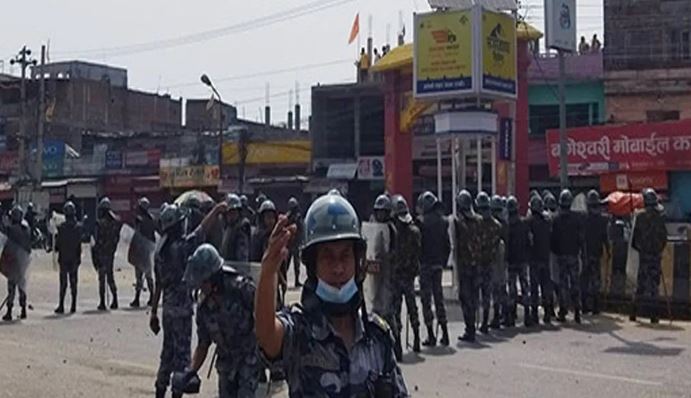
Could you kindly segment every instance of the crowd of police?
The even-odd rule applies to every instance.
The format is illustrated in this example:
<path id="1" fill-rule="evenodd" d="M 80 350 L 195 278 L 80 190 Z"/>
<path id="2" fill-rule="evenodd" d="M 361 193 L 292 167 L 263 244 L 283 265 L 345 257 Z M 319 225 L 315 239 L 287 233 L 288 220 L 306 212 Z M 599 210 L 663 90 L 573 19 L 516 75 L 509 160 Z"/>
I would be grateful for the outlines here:
<path id="1" fill-rule="evenodd" d="M 531 193 L 528 215 L 520 216 L 518 200 L 480 193 L 474 198 L 464 189 L 455 198 L 459 215 L 446 217 L 442 203 L 429 191 L 418 196 L 413 215 L 402 195 L 381 195 L 375 200 L 371 222 L 388 224 L 391 237 L 385 264 L 366 260 L 366 245 L 355 210 L 337 190 L 314 200 L 303 220 L 299 202 L 291 197 L 286 214 L 280 214 L 271 199 L 259 197 L 254 211 L 245 197 L 231 194 L 218 204 L 193 197 L 180 204 L 163 204 L 159 217 L 152 216 L 147 198 L 140 198 L 134 229 L 156 247 L 152 266 L 136 268 L 135 298 L 130 306 L 138 308 L 145 281 L 150 293 L 150 329 L 157 334 L 163 330 L 163 344 L 155 387 L 157 397 L 164 397 L 170 384 L 173 398 L 199 391 L 201 380 L 198 374 L 213 343 L 216 347 L 212 359 L 219 376 L 218 387 L 220 397 L 253 396 L 258 384 L 269 375 L 287 380 L 291 396 L 408 396 L 397 361 L 402 360 L 402 326 L 409 321 L 413 332 L 412 350 L 419 353 L 421 346 L 450 345 L 442 285 L 443 270 L 450 263 L 455 263 L 461 306 L 466 328 L 459 340 L 474 342 L 478 323 L 480 332 L 516 326 L 520 303 L 526 328 L 538 325 L 542 306 L 542 323 L 565 322 L 570 310 L 578 324 L 583 313 L 600 313 L 600 258 L 608 249 L 608 221 L 596 191 L 587 194 L 588 213 L 572 212 L 573 195 L 567 189 L 556 198 L 550 193 Z M 664 212 L 653 189 L 642 192 L 646 208 L 637 216 L 632 245 L 640 254 L 639 280 L 631 316 L 632 320 L 643 305 L 657 323 L 655 305 L 660 276 L 661 254 L 666 242 Z M 99 310 L 106 310 L 106 287 L 111 294 L 110 309 L 118 309 L 117 289 L 113 276 L 113 262 L 123 224 L 105 197 L 99 202 L 91 255 L 99 276 Z M 73 202 L 64 204 L 65 222 L 59 226 L 55 243 L 60 269 L 59 302 L 55 312 L 62 314 L 68 284 L 71 292 L 71 312 L 76 312 L 78 271 L 82 256 L 82 225 L 77 219 Z M 391 267 L 391 303 L 377 314 L 365 308 L 363 284 L 366 275 L 383 267 Z M 30 235 L 20 206 L 12 209 L 9 224 L 1 227 L 8 240 L 30 252 Z M 300 287 L 300 265 L 304 264 L 307 276 L 299 304 L 288 307 L 284 302 L 290 264 L 294 266 L 295 286 Z M 18 289 L 22 318 L 26 317 L 25 283 L 9 277 L 6 320 L 11 320 L 15 293 Z M 227 263 L 262 262 L 260 279 L 256 282 Z M 418 277 L 426 339 L 421 341 L 414 279 Z M 190 345 L 195 315 L 198 340 L 193 353 Z M 401 321 L 402 301 L 406 301 L 408 320 Z"/>

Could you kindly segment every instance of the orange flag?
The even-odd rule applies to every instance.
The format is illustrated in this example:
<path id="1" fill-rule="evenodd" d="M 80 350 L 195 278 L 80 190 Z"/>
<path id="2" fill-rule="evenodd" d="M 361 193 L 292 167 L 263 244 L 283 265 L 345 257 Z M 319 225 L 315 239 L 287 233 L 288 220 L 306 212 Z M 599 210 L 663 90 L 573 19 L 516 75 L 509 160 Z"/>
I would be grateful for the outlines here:
<path id="1" fill-rule="evenodd" d="M 360 28 L 359 19 L 359 13 L 357 13 L 350 33 L 348 44 L 352 44 L 353 41 L 358 37 Z"/>

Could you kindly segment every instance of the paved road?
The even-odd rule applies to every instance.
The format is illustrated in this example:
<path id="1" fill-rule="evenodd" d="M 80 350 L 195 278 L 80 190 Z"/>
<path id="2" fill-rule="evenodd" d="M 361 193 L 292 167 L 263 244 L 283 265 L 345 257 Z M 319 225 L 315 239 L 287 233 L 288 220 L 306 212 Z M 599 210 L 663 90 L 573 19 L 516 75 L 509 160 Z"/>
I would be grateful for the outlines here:
<path id="1" fill-rule="evenodd" d="M 420 355 L 406 353 L 402 367 L 411 394 L 421 397 L 528 397 L 557 396 L 561 398 L 604 397 L 691 397 L 691 379 L 688 372 L 691 367 L 691 325 L 679 322 L 651 327 L 645 324 L 633 324 L 621 317 L 608 315 L 587 319 L 583 326 L 567 325 L 561 328 L 527 330 L 519 328 L 484 337 L 475 345 L 455 344 L 455 338 L 463 332 L 459 306 L 452 305 L 448 310 L 451 320 L 452 347 L 428 349 Z M 33 307 L 27 320 L 0 324 L 0 396 L 9 398 L 49 396 L 54 397 L 152 397 L 161 339 L 147 329 L 147 310 L 123 309 L 107 313 L 96 312 L 97 288 L 95 273 L 88 260 L 81 268 L 78 314 L 62 316 L 53 315 L 57 293 L 57 273 L 53 270 L 49 255 L 42 254 L 35 258 L 29 287 L 29 301 Z M 123 307 L 132 299 L 133 270 L 127 266 L 115 273 Z M 214 397 L 216 383 L 214 375 L 203 383 L 201 398 Z M 273 396 L 286 397 L 285 388 L 278 387 Z M 289 299 L 296 300 L 299 292 L 291 291 Z M 5 296 L 6 288 L 3 280 L 0 295 Z"/>

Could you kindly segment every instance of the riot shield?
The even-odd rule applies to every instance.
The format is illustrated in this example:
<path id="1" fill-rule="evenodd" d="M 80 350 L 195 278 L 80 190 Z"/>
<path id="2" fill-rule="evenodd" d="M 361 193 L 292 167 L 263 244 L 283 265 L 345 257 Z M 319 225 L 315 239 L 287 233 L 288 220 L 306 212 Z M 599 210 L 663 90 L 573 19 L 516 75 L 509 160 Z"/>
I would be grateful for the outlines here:
<path id="1" fill-rule="evenodd" d="M 120 230 L 120 237 L 115 257 L 115 264 L 121 264 L 128 263 L 132 265 L 138 270 L 147 273 L 152 272 L 153 262 L 153 258 L 156 248 L 156 242 L 151 241 L 127 224 L 123 224 Z"/>
<path id="2" fill-rule="evenodd" d="M 31 260 L 31 253 L 17 243 L 10 239 L 4 234 L 0 232 L 0 272 L 11 282 L 17 284 L 21 289 L 25 291 L 28 277 L 28 270 Z"/>
<path id="3" fill-rule="evenodd" d="M 391 253 L 389 251 L 391 238 L 389 228 L 387 224 L 374 222 L 364 222 L 362 225 L 362 234 L 367 243 L 366 263 L 367 267 L 366 271 L 367 275 L 363 283 L 364 296 L 366 304 L 369 310 L 386 317 L 391 310 L 392 294 L 392 285 L 391 280 L 392 276 Z"/>

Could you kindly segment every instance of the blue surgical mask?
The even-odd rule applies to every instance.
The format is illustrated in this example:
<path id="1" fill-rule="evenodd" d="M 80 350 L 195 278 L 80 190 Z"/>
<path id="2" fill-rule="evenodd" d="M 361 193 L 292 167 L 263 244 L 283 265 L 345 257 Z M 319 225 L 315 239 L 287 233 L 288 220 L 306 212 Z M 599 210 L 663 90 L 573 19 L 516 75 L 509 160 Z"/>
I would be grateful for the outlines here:
<path id="1" fill-rule="evenodd" d="M 316 295 L 324 302 L 336 304 L 344 304 L 349 302 L 358 291 L 358 288 L 353 277 L 346 283 L 340 289 L 332 286 L 320 279 L 319 278 L 316 290 Z"/>

